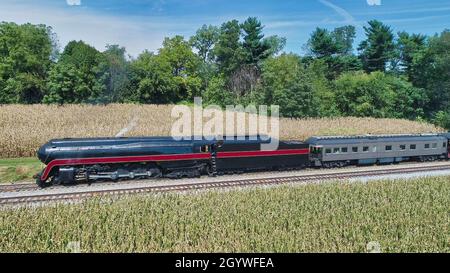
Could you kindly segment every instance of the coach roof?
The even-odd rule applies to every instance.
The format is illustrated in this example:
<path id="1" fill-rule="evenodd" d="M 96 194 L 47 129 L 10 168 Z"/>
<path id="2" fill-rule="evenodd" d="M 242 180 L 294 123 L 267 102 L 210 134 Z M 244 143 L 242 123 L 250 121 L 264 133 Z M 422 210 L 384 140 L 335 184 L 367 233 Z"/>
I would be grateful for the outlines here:
<path id="1" fill-rule="evenodd" d="M 419 134 L 415 135 L 372 135 L 350 136 L 346 137 L 332 136 L 325 136 L 311 137 L 306 141 L 308 144 L 319 145 L 350 144 L 376 143 L 401 142 L 409 142 L 432 141 L 444 141 L 446 140 L 445 136 L 437 134 Z"/>

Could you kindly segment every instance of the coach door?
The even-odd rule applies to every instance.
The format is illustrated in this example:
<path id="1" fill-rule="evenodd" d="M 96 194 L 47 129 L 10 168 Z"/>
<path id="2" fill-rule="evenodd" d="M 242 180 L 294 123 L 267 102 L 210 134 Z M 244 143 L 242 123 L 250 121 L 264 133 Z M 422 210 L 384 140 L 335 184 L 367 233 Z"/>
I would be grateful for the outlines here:
<path id="1" fill-rule="evenodd" d="M 450 139 L 448 139 L 447 148 L 448 152 L 447 157 L 448 158 L 450 159 Z"/>

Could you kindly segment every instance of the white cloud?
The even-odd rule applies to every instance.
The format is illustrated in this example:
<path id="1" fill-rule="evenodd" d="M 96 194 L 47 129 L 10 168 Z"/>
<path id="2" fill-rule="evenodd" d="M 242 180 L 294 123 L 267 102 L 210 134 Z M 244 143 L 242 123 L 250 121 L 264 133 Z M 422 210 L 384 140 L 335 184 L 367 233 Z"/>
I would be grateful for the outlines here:
<path id="1" fill-rule="evenodd" d="M 66 0 L 66 3 L 71 6 L 77 6 L 81 5 L 81 0 Z"/>
<path id="2" fill-rule="evenodd" d="M 319 0 L 319 2 L 328 7 L 332 9 L 337 13 L 344 18 L 344 22 L 342 23 L 351 24 L 356 24 L 356 21 L 354 17 L 347 11 L 341 7 L 338 6 L 326 0 Z M 371 0 L 369 1 L 373 1 L 375 0 Z"/>
<path id="3" fill-rule="evenodd" d="M 380 6 L 381 4 L 381 0 L 366 0 L 368 5 L 373 6 Z"/>

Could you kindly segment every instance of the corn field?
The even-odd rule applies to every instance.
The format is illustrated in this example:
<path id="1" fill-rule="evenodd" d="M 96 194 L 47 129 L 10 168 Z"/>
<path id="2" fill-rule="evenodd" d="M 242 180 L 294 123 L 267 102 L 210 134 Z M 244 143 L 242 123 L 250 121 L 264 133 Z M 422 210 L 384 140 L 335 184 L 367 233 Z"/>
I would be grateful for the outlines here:
<path id="1" fill-rule="evenodd" d="M 450 190 L 449 177 L 405 181 L 384 181 L 364 183 L 332 183 L 223 191 L 212 191 L 189 195 L 176 194 L 129 197 L 113 201 L 96 199 L 77 205 L 59 205 L 51 207 L 40 207 L 0 210 L 0 252 L 65 252 L 72 251 L 71 245 L 77 244 L 82 252 L 367 252 L 375 243 L 381 252 L 450 252 L 450 220 L 449 216 Z"/>
<path id="2" fill-rule="evenodd" d="M 172 105 L 144 105 L 122 104 L 112 104 L 105 106 L 81 105 L 66 105 L 62 106 L 50 105 L 0 105 L 0 158 L 35 156 L 35 152 L 37 148 L 52 138 L 75 137 L 115 137 L 120 131 L 124 132 L 124 136 L 158 136 L 169 135 L 175 118 L 171 118 Z M 285 139 L 303 140 L 313 135 L 370 134 L 399 133 L 418 133 L 437 132 L 443 130 L 430 124 L 403 120 L 364 118 L 351 118 L 291 119 L 280 119 L 280 138 Z M 248 133 L 248 118 L 246 127 Z M 209 119 L 203 119 L 204 123 Z"/>

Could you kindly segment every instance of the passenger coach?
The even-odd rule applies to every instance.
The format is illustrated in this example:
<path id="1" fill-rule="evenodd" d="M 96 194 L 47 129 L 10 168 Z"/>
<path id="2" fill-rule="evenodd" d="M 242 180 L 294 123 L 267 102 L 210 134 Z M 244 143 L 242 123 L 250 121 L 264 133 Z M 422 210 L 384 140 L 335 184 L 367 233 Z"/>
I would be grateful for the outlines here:
<path id="1" fill-rule="evenodd" d="M 310 160 L 312 166 L 329 168 L 334 167 L 342 167 L 348 165 L 358 165 L 381 164 L 397 163 L 403 161 L 431 161 L 448 158 L 449 154 L 448 146 L 449 142 L 447 136 L 436 134 L 423 134 L 419 135 L 397 135 L 338 137 L 313 137 L 305 141 L 310 144 Z"/>

